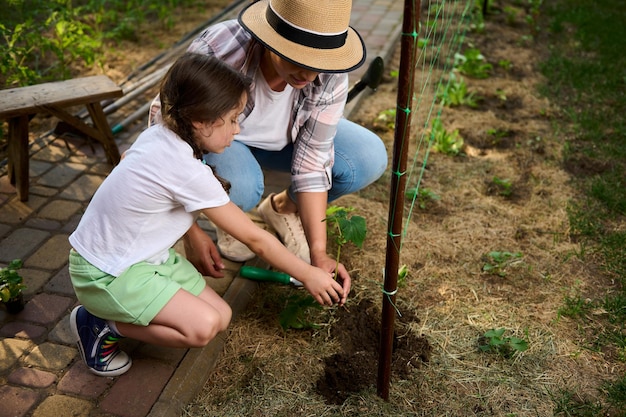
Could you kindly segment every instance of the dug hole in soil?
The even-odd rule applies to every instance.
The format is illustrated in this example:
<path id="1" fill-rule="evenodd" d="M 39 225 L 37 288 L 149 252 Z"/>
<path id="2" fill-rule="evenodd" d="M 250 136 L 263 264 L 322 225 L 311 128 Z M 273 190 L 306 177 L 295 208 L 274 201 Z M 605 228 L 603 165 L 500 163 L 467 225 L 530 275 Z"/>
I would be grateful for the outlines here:
<path id="1" fill-rule="evenodd" d="M 344 350 L 325 359 L 324 374 L 318 381 L 316 386 L 318 393 L 324 397 L 328 404 L 342 404 L 350 394 L 364 390 L 376 384 L 379 360 L 380 334 L 380 320 L 381 314 L 378 308 L 368 299 L 363 299 L 358 304 L 347 309 L 339 309 L 336 316 L 337 322 L 332 326 L 331 335 Z M 407 377 L 412 368 L 419 368 L 421 361 L 428 361 L 432 348 L 426 339 L 408 332 L 402 335 L 394 334 L 391 370 L 395 377 L 403 379 Z M 409 323 L 415 323 L 419 321 L 416 317 L 408 316 L 401 316 L 397 320 L 402 323 L 403 319 Z"/>

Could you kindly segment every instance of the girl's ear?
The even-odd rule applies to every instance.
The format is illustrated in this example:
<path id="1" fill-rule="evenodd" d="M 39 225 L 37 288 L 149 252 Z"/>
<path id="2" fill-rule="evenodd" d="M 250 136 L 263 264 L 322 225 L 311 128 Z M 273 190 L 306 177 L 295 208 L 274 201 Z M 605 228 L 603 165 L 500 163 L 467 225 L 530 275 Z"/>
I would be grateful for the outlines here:
<path id="1" fill-rule="evenodd" d="M 203 128 L 205 123 L 203 122 L 197 121 L 193 121 L 192 124 L 193 128 L 197 130 L 199 130 Z"/>

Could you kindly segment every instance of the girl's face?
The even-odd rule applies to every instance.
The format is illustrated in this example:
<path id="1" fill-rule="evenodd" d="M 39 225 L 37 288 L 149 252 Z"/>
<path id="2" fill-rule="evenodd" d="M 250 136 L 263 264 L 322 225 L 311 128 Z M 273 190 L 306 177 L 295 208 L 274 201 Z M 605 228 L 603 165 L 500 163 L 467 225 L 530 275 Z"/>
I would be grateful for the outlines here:
<path id="1" fill-rule="evenodd" d="M 271 63 L 271 67 L 265 66 L 270 71 L 264 71 L 264 75 L 266 76 L 268 83 L 272 88 L 276 87 L 280 88 L 280 85 L 272 85 L 272 77 L 275 81 L 279 80 L 283 82 L 283 89 L 285 83 L 290 85 L 295 89 L 302 89 L 308 84 L 314 81 L 319 74 L 319 72 L 312 71 L 301 67 L 285 60 L 276 54 L 270 51 L 267 51 L 266 59 Z"/>
<path id="2" fill-rule="evenodd" d="M 213 123 L 205 122 L 192 122 L 195 129 L 196 140 L 201 150 L 206 153 L 222 153 L 226 147 L 229 147 L 235 135 L 240 132 L 240 128 L 238 119 L 244 108 L 248 96 L 244 93 L 237 108 L 231 110 Z"/>

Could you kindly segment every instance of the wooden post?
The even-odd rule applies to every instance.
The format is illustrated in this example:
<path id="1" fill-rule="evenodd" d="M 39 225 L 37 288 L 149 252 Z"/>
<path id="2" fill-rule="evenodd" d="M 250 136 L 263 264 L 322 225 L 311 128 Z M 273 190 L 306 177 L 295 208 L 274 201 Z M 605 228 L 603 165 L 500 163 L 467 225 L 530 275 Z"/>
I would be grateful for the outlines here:
<path id="1" fill-rule="evenodd" d="M 403 227 L 404 196 L 406 185 L 406 178 L 405 174 L 407 162 L 408 143 L 411 133 L 411 115 L 413 99 L 414 79 L 414 74 L 417 58 L 416 54 L 419 23 L 420 0 L 405 0 L 401 42 L 401 54 L 398 83 L 398 87 L 391 184 L 386 257 L 384 283 L 377 389 L 378 395 L 385 400 L 389 400 L 389 391 L 393 345 L 394 325 L 396 310 L 395 306 L 399 257 Z"/>

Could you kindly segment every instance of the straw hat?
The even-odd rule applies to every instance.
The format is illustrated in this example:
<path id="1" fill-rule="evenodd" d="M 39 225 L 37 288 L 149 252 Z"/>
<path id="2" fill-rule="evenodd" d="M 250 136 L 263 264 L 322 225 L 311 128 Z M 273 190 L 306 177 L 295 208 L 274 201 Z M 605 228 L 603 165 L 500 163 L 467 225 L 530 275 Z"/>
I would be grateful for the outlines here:
<path id="1" fill-rule="evenodd" d="M 349 26 L 352 0 L 259 0 L 247 6 L 239 15 L 239 23 L 266 47 L 288 61 L 298 65 L 318 72 L 335 73 L 352 71 L 362 65 L 365 59 L 365 47 L 359 34 Z"/>

